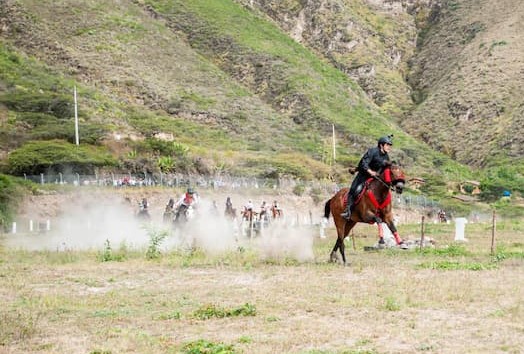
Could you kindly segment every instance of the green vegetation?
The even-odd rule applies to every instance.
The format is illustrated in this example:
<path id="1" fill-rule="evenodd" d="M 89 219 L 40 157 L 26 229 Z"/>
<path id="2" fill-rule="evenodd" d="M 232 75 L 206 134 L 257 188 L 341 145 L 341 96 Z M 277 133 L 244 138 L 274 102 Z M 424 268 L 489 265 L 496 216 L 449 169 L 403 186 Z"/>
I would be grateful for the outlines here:
<path id="1" fill-rule="evenodd" d="M 193 314 L 193 318 L 194 317 L 201 320 L 206 320 L 212 318 L 237 317 L 236 316 L 256 316 L 256 310 L 255 306 L 247 303 L 242 306 L 237 308 L 229 309 L 225 309 L 212 304 L 205 305 L 196 310 Z"/>
<path id="2" fill-rule="evenodd" d="M 216 343 L 212 342 L 202 339 L 194 342 L 188 343 L 184 345 L 182 353 L 185 354 L 232 354 L 236 353 L 233 345 L 231 345 L 220 343 Z"/>
<path id="3" fill-rule="evenodd" d="M 116 261 L 121 262 L 125 260 L 126 258 L 127 248 L 125 244 L 121 245 L 120 249 L 117 251 L 113 250 L 109 240 L 107 239 L 104 244 L 104 247 L 103 251 L 99 252 L 99 253 L 97 258 L 102 262 Z"/>
<path id="4" fill-rule="evenodd" d="M 33 174 L 38 174 L 46 172 L 50 170 L 56 173 L 69 171 L 74 173 L 89 174 L 93 174 L 96 167 L 116 166 L 117 162 L 114 159 L 105 149 L 97 147 L 85 145 L 81 145 L 77 146 L 64 141 L 56 140 L 49 141 L 32 141 L 15 150 L 9 155 L 6 169 L 9 173 L 14 175 Z"/>
<path id="5" fill-rule="evenodd" d="M 17 178 L 2 174 L 0 174 L 0 228 L 6 230 L 15 216 L 16 210 L 24 194 L 28 193 L 30 184 Z"/>
<path id="6" fill-rule="evenodd" d="M 502 197 L 504 191 L 509 191 L 512 193 L 519 193 L 520 195 L 524 195 L 524 174 L 522 169 L 519 164 L 508 164 L 508 165 L 487 169 L 485 176 L 481 181 L 482 197 L 491 201 L 496 200 Z"/>
<path id="7" fill-rule="evenodd" d="M 149 245 L 146 252 L 146 257 L 148 260 L 152 260 L 160 258 L 161 254 L 160 245 L 165 239 L 169 234 L 165 231 L 158 231 L 151 229 L 148 232 L 150 239 Z"/>
<path id="8" fill-rule="evenodd" d="M 478 262 L 466 262 L 464 263 L 456 261 L 445 260 L 441 261 L 420 264 L 420 267 L 423 268 L 441 270 L 464 270 L 479 271 L 491 269 L 495 269 L 497 265 L 493 263 L 488 263 L 486 264 Z"/>

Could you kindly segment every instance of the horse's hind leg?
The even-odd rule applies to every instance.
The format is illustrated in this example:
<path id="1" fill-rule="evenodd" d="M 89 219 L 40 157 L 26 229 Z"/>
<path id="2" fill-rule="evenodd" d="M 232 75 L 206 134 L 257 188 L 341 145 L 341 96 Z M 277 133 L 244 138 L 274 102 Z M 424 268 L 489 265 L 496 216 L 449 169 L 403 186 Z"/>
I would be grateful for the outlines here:
<path id="1" fill-rule="evenodd" d="M 340 242 L 340 246 L 339 248 L 342 258 L 344 264 L 346 264 L 345 249 L 344 239 L 347 237 L 351 229 L 355 226 L 356 222 L 352 220 L 348 221 L 344 225 L 342 232 L 343 237 L 339 238 Z"/>
<path id="2" fill-rule="evenodd" d="M 337 260 L 336 252 L 340 247 L 340 239 L 338 236 L 337 239 L 333 249 L 330 255 L 330 262 L 336 262 Z"/>

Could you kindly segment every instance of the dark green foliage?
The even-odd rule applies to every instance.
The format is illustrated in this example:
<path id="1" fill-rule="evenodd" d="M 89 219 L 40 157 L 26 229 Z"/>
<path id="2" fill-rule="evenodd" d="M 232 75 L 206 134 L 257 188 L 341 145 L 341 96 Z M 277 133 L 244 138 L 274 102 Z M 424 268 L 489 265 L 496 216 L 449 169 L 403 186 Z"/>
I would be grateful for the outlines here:
<path id="1" fill-rule="evenodd" d="M 50 114 L 37 112 L 19 112 L 17 115 L 17 121 L 22 122 L 31 129 L 27 134 L 26 140 L 47 140 L 58 139 L 65 140 L 71 143 L 75 143 L 75 133 L 74 118 L 59 118 Z M 99 124 L 93 124 L 82 122 L 79 125 L 79 135 L 81 143 L 92 144 L 96 144 L 100 142 L 102 138 L 106 135 L 107 129 Z"/>
<path id="2" fill-rule="evenodd" d="M 34 112 L 43 113 L 54 116 L 58 118 L 70 118 L 74 117 L 74 105 L 72 95 L 68 96 L 52 92 L 50 93 L 46 93 L 19 91 L 14 91 L 0 95 L 0 103 L 2 103 L 11 110 L 19 112 Z"/>
<path id="3" fill-rule="evenodd" d="M 146 138 L 141 145 L 142 148 L 147 151 L 152 151 L 156 154 L 166 156 L 186 157 L 188 153 L 189 149 L 182 144 L 172 141 L 167 141 L 154 138 Z"/>
<path id="4" fill-rule="evenodd" d="M 160 246 L 161 244 L 167 236 L 168 235 L 166 231 L 157 231 L 150 229 L 152 230 L 148 230 L 148 233 L 150 238 L 150 242 L 148 248 L 146 252 L 146 258 L 150 260 L 156 259 L 160 257 L 161 255 Z"/>
<path id="5" fill-rule="evenodd" d="M 27 183 L 16 178 L 0 174 L 0 226 L 5 229 L 9 224 L 11 222 L 15 212 L 18 201 L 22 197 L 23 191 L 22 184 Z"/>
<path id="6" fill-rule="evenodd" d="M 486 25 L 480 22 L 477 21 L 470 24 L 463 29 L 464 33 L 464 37 L 461 42 L 464 44 L 471 42 L 476 36 L 478 32 L 479 33 L 485 31 L 486 27 Z"/>
<path id="7" fill-rule="evenodd" d="M 300 184 L 296 184 L 293 188 L 293 193 L 297 196 L 302 196 L 305 191 L 305 186 L 306 185 L 298 183 Z"/>
<path id="8" fill-rule="evenodd" d="M 513 194 L 518 193 L 524 196 L 524 176 L 522 168 L 516 163 L 515 164 L 494 168 L 488 170 L 485 177 L 481 180 L 481 184 L 480 188 L 482 192 L 481 195 L 482 199 L 489 201 L 493 201 L 502 197 L 505 190 L 512 192 Z"/>
<path id="9" fill-rule="evenodd" d="M 46 173 L 50 171 L 57 172 L 69 172 L 85 174 L 93 174 L 96 167 L 109 166 L 115 166 L 116 162 L 106 151 L 101 148 L 97 148 L 83 145 L 78 146 L 59 140 L 51 141 L 32 141 L 13 151 L 8 158 L 7 169 L 8 173 L 16 175 Z"/>
<path id="10" fill-rule="evenodd" d="M 494 269 L 498 266 L 494 263 L 488 263 L 486 264 L 478 262 L 469 262 L 463 263 L 456 261 L 444 260 L 440 261 L 425 263 L 421 264 L 420 267 L 425 269 L 446 270 L 461 270 L 480 271 Z"/>
<path id="11" fill-rule="evenodd" d="M 233 317 L 240 316 L 256 316 L 256 310 L 255 306 L 247 303 L 242 306 L 237 308 L 231 309 L 224 309 L 211 304 L 203 306 L 193 313 L 194 317 L 202 320 L 206 320 L 214 317 L 215 318 Z"/>
<path id="12" fill-rule="evenodd" d="M 428 195 L 435 195 L 435 194 L 443 191 L 446 185 L 446 181 L 444 180 L 444 176 L 440 174 L 433 174 L 431 175 L 423 175 L 423 177 L 426 182 L 421 186 L 420 191 Z"/>
<path id="13" fill-rule="evenodd" d="M 187 354 L 233 354 L 235 353 L 233 345 L 229 345 L 221 343 L 216 343 L 210 342 L 202 339 L 197 341 L 188 343 L 183 347 L 182 353 Z"/>
<path id="14" fill-rule="evenodd" d="M 118 252 L 115 252 L 111 246 L 110 241 L 106 238 L 103 251 L 99 252 L 97 257 L 99 261 L 103 262 L 116 261 L 123 261 L 127 258 L 125 253 L 126 249 L 125 247 Z"/>

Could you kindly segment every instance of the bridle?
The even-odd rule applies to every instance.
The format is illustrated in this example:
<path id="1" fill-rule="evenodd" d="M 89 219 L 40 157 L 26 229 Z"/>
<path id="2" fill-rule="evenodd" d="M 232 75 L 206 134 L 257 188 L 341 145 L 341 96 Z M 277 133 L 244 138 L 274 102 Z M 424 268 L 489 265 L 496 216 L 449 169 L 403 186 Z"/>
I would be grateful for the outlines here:
<path id="1" fill-rule="evenodd" d="M 396 188 L 393 182 L 401 180 L 402 179 L 392 180 L 390 182 L 386 182 L 385 180 L 380 177 L 380 175 L 375 175 L 377 176 L 373 176 L 373 178 L 380 182 L 382 184 L 390 190 L 395 191 L 395 187 Z M 381 175 L 386 169 L 390 169 L 391 172 L 392 166 L 386 166 L 382 172 L 381 170 Z M 398 166 L 394 166 L 397 168 L 398 168 Z"/>

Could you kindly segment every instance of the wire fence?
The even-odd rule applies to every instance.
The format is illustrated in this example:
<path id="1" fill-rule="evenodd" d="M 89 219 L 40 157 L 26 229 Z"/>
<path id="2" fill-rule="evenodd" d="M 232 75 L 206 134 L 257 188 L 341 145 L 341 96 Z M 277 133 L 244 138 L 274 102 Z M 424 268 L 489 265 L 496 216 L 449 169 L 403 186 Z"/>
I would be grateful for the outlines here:
<path id="1" fill-rule="evenodd" d="M 82 186 L 147 187 L 159 186 L 170 187 L 184 187 L 191 186 L 203 188 L 227 188 L 231 189 L 250 188 L 292 189 L 298 186 L 326 189 L 337 185 L 332 182 L 312 181 L 305 181 L 289 178 L 277 178 L 279 179 L 248 177 L 237 177 L 225 175 L 215 176 L 190 175 L 174 174 L 151 174 L 145 173 L 140 175 L 128 174 L 116 174 L 112 173 L 104 175 L 97 175 L 65 174 L 60 173 L 56 174 L 24 175 L 24 178 L 38 184 L 52 184 Z"/>
<path id="2" fill-rule="evenodd" d="M 112 173 L 101 175 L 59 174 L 24 175 L 24 178 L 38 184 L 46 184 L 69 185 L 80 187 L 86 186 L 124 188 L 145 187 L 154 187 L 183 188 L 191 186 L 201 189 L 227 190 L 268 189 L 297 194 L 306 193 L 320 195 L 331 195 L 347 185 L 338 184 L 332 181 L 307 181 L 289 178 L 272 178 L 238 177 L 226 175 L 212 176 L 173 174 L 152 174 L 144 173 L 140 175 L 132 174 L 118 174 Z M 396 204 L 405 207 L 422 208 L 430 210 L 439 208 L 439 203 L 423 195 L 406 193 L 401 195 L 396 195 L 395 200 Z"/>

